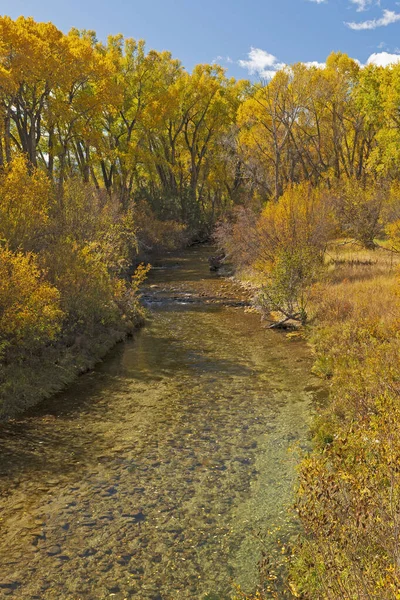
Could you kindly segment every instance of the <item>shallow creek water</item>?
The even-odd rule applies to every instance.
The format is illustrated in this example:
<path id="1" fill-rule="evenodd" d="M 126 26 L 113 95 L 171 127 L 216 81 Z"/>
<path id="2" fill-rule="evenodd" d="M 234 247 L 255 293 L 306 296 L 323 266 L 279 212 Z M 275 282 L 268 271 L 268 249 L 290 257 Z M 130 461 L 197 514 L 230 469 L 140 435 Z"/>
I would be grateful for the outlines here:
<path id="1" fill-rule="evenodd" d="M 313 398 L 320 393 L 319 383 L 310 373 L 310 354 L 302 342 L 289 341 L 284 334 L 267 330 L 260 325 L 260 316 L 244 309 L 245 299 L 233 283 L 208 272 L 207 257 L 213 249 L 202 247 L 168 257 L 152 271 L 143 295 L 149 309 L 149 322 L 132 340 L 118 346 L 98 368 L 82 377 L 73 387 L 20 418 L 0 427 L 0 596 L 24 599 L 90 600 L 135 598 L 139 600 L 230 599 L 235 583 L 250 591 L 256 584 L 261 544 L 277 545 L 276 535 L 287 536 L 295 525 L 287 515 L 292 502 L 296 457 L 289 448 L 306 442 Z M 267 535 L 278 526 L 281 533 Z"/>

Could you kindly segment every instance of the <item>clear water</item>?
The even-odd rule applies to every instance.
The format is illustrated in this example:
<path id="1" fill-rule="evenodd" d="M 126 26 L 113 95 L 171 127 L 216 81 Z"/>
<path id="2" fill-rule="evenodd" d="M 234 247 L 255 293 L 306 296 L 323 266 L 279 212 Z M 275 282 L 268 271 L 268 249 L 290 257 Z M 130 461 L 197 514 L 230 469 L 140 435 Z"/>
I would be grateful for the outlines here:
<path id="1" fill-rule="evenodd" d="M 293 501 L 296 457 L 289 448 L 306 442 L 313 398 L 319 392 L 319 384 L 310 373 L 310 353 L 302 342 L 291 342 L 283 334 L 262 328 L 259 316 L 244 309 L 244 298 L 232 283 L 208 272 L 207 257 L 213 249 L 200 248 L 167 258 L 152 273 L 144 292 L 149 309 L 149 322 L 132 340 L 119 346 L 96 370 L 83 376 L 74 386 L 20 419 L 0 427 L 0 596 L 28 599 L 86 600 L 135 598 L 139 600 L 230 599 L 235 583 L 250 591 L 257 584 L 261 537 L 271 547 L 296 526 L 287 510 Z M 276 527 L 281 527 L 280 534 L 266 534 Z"/>

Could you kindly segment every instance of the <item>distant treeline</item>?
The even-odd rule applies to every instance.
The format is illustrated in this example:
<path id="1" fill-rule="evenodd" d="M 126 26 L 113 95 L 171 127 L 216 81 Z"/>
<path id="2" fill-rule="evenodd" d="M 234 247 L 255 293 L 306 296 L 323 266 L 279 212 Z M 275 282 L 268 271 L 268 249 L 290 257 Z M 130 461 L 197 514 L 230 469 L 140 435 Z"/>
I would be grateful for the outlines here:
<path id="1" fill-rule="evenodd" d="M 305 181 L 332 189 L 342 180 L 355 179 L 363 186 L 372 181 L 394 181 L 399 177 L 400 154 L 400 124 L 398 113 L 400 98 L 400 64 L 384 68 L 373 65 L 363 67 L 343 53 L 333 53 L 328 57 L 325 68 L 310 67 L 300 63 L 279 71 L 271 81 L 253 84 L 228 78 L 219 65 L 197 65 L 190 74 L 167 52 L 146 51 L 144 42 L 111 35 L 105 44 L 98 41 L 94 32 L 73 29 L 66 36 L 51 23 L 36 23 L 33 19 L 0 17 L 0 106 L 0 165 L 7 166 L 18 153 L 25 156 L 31 170 L 37 166 L 47 175 L 53 186 L 58 204 L 62 206 L 63 184 L 72 177 L 116 197 L 122 210 L 127 211 L 135 203 L 145 203 L 161 219 L 183 223 L 194 231 L 209 232 L 218 218 L 235 204 L 261 205 L 270 199 L 278 199 L 289 185 Z"/>
<path id="2" fill-rule="evenodd" d="M 36 23 L 33 19 L 0 17 L 1 56 L 0 77 L 0 165 L 7 165 L 18 152 L 24 154 L 31 166 L 43 169 L 61 196 L 64 182 L 73 177 L 116 196 L 125 211 L 133 200 L 146 200 L 162 219 L 173 219 L 199 227 L 210 227 L 231 204 L 279 198 L 289 184 L 306 180 L 316 185 L 334 186 L 338 180 L 353 178 L 365 183 L 366 179 L 398 178 L 400 159 L 398 106 L 400 99 L 400 65 L 383 68 L 372 65 L 363 68 L 345 54 L 335 52 L 329 56 L 325 68 L 309 67 L 299 63 L 278 72 L 270 82 L 253 84 L 228 78 L 219 65 L 197 65 L 190 74 L 167 52 L 146 51 L 144 42 L 111 35 L 106 43 L 98 42 L 94 32 L 73 29 L 66 36 L 51 23 Z"/>

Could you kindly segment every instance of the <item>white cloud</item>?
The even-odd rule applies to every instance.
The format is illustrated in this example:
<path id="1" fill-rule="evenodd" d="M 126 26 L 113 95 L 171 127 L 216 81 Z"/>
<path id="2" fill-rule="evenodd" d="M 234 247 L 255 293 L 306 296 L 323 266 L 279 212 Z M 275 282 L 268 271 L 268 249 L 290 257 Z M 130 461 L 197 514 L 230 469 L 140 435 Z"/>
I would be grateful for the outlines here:
<path id="1" fill-rule="evenodd" d="M 317 4 L 327 3 L 327 0 L 308 0 Z"/>
<path id="2" fill-rule="evenodd" d="M 400 54 L 393 54 L 385 52 L 378 53 L 373 53 L 368 59 L 366 65 L 372 64 L 384 67 L 395 64 L 400 63 Z"/>
<path id="3" fill-rule="evenodd" d="M 279 70 L 285 67 L 285 63 L 280 63 L 275 56 L 261 49 L 252 47 L 248 55 L 248 60 L 239 60 L 238 63 L 241 67 L 247 69 L 250 75 L 258 75 L 266 78 L 270 78 Z"/>
<path id="4" fill-rule="evenodd" d="M 261 49 L 252 47 L 248 55 L 248 60 L 239 60 L 238 63 L 240 67 L 247 69 L 250 75 L 257 75 L 260 77 L 267 79 L 272 79 L 278 71 L 288 67 L 286 63 L 281 62 L 273 55 Z M 325 63 L 321 63 L 317 61 L 311 61 L 303 63 L 307 68 L 315 67 L 320 68 L 325 68 Z"/>
<path id="5" fill-rule="evenodd" d="M 360 30 L 372 30 L 378 27 L 387 26 L 400 20 L 400 14 L 393 11 L 387 10 L 385 9 L 381 18 L 369 20 L 361 22 L 345 22 L 346 25 L 351 29 L 359 31 Z"/>
<path id="6" fill-rule="evenodd" d="M 219 55 L 213 59 L 212 62 L 213 63 L 226 63 L 231 64 L 234 62 L 230 56 L 223 56 Z"/>
<path id="7" fill-rule="evenodd" d="M 314 67 L 323 69 L 326 65 L 325 63 L 321 63 L 317 61 L 310 61 L 303 63 L 307 68 L 311 68 Z"/>
<path id="8" fill-rule="evenodd" d="M 240 67 L 247 69 L 250 75 L 257 75 L 265 79 L 272 79 L 279 70 L 286 69 L 290 70 L 290 65 L 279 61 L 275 56 L 263 50 L 252 47 L 248 55 L 248 60 L 239 60 L 238 63 Z M 357 58 L 352 59 L 362 68 L 368 65 L 374 65 L 384 67 L 400 63 L 400 50 L 395 49 L 395 53 L 381 52 L 374 53 L 370 55 L 365 64 L 361 63 Z M 302 63 L 308 68 L 313 68 L 324 69 L 327 64 L 317 61 L 310 61 Z"/>
<path id="9" fill-rule="evenodd" d="M 351 3 L 356 5 L 357 9 L 356 7 L 357 12 L 361 12 L 366 10 L 373 4 L 373 0 L 350 0 Z"/>

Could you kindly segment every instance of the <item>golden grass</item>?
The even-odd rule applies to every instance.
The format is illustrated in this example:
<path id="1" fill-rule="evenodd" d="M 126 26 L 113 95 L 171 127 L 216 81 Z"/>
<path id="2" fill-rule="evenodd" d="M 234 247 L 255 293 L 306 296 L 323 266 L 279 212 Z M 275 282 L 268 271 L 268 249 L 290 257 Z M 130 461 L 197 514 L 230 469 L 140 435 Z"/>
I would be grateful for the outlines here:
<path id="1" fill-rule="evenodd" d="M 307 331 L 314 351 L 315 359 L 313 371 L 320 376 L 329 379 L 330 398 L 318 407 L 318 416 L 313 427 L 314 445 L 311 459 L 316 467 L 314 472 L 307 471 L 307 460 L 303 464 L 303 522 L 309 529 L 319 524 L 319 498 L 327 498 L 323 514 L 335 522 L 339 538 L 318 537 L 318 533 L 296 548 L 290 577 L 307 598 L 322 597 L 337 598 L 339 594 L 326 596 L 322 586 L 342 586 L 342 563 L 356 570 L 351 552 L 354 538 L 360 539 L 366 565 L 375 564 L 375 571 L 367 576 L 368 568 L 362 569 L 362 585 L 368 585 L 373 591 L 368 597 L 378 597 L 375 592 L 380 584 L 380 575 L 389 559 L 393 573 L 397 564 L 392 556 L 382 561 L 376 550 L 381 547 L 380 528 L 376 526 L 367 532 L 372 541 L 369 547 L 363 532 L 354 516 L 361 496 L 357 487 L 358 472 L 362 467 L 367 483 L 365 488 L 373 506 L 380 507 L 386 479 L 386 462 L 379 465 L 384 476 L 377 477 L 373 468 L 354 460 L 353 445 L 357 453 L 360 444 L 360 456 L 367 440 L 379 436 L 383 443 L 398 440 L 399 432 L 398 427 L 391 428 L 386 439 L 386 421 L 391 418 L 391 406 L 397 406 L 400 390 L 400 255 L 381 247 L 369 251 L 346 240 L 338 240 L 329 245 L 326 255 L 326 269 L 321 278 L 310 290 L 307 311 L 312 325 Z M 326 454 L 336 439 L 334 449 L 339 472 L 346 468 L 356 483 L 350 506 L 348 479 L 343 484 L 346 494 L 341 495 L 332 491 L 331 470 L 332 460 L 326 463 Z M 334 542 L 339 550 L 337 564 L 333 562 L 324 571 L 322 584 L 312 578 L 317 560 L 322 566 Z M 248 269 L 241 276 L 253 290 L 264 284 L 261 271 Z M 385 518 L 384 537 L 393 538 L 390 518 Z M 248 600 L 265 599 L 275 597 L 267 593 L 259 596 L 242 596 Z M 357 581 L 351 583 L 359 597 L 364 597 Z M 383 407 L 385 411 L 376 429 L 376 416 Z M 344 542 L 347 530 L 352 532 L 350 546 Z M 364 437 L 356 438 L 361 423 L 366 433 Z M 382 509 L 383 517 L 389 513 L 386 504 Z M 352 439 L 348 447 L 340 441 Z M 292 597 L 300 597 L 293 586 Z M 337 519 L 337 514 L 341 515 L 343 522 Z"/>
<path id="2" fill-rule="evenodd" d="M 400 254 L 394 252 L 381 246 L 381 245 L 374 250 L 368 250 L 361 247 L 357 244 L 353 242 L 345 240 L 337 240 L 329 245 L 326 254 L 326 262 L 328 269 L 328 280 L 332 283 L 337 283 L 345 280 L 352 281 L 367 280 L 374 279 L 380 276 L 395 276 L 399 269 L 400 265 Z"/>
<path id="3" fill-rule="evenodd" d="M 320 324 L 335 324 L 351 320 L 378 324 L 388 327 L 388 334 L 400 324 L 400 285 L 400 255 L 381 248 L 373 250 L 365 250 L 353 244 L 338 242 L 328 249 L 326 259 L 328 268 L 324 280 L 315 285 L 311 293 L 310 304 L 310 315 Z"/>
<path id="4" fill-rule="evenodd" d="M 307 310 L 310 321 L 320 326 L 335 325 L 349 321 L 379 324 L 387 329 L 388 335 L 392 335 L 394 331 L 400 324 L 400 255 L 382 247 L 378 247 L 374 250 L 366 250 L 356 243 L 346 240 L 337 240 L 330 243 L 325 259 L 327 268 L 321 279 L 311 290 Z M 250 291 L 255 293 L 262 287 L 265 278 L 261 270 L 248 267 L 235 276 Z"/>
<path id="5" fill-rule="evenodd" d="M 308 311 L 314 324 L 309 330 L 315 356 L 313 371 L 318 375 L 329 379 L 329 400 L 318 408 L 318 416 L 313 426 L 314 444 L 312 453 L 301 464 L 301 481 L 298 497 L 302 503 L 302 522 L 309 534 L 298 547 L 291 574 L 305 598 L 393 598 L 392 590 L 399 588 L 400 577 L 396 549 L 386 542 L 397 539 L 392 517 L 394 502 L 399 502 L 400 480 L 395 469 L 391 472 L 393 456 L 397 456 L 400 445 L 400 431 L 398 413 L 400 389 L 400 255 L 383 248 L 365 250 L 354 245 L 339 241 L 330 245 L 326 256 L 327 272 L 322 280 L 312 287 Z M 322 531 L 324 523 L 334 523 L 328 535 Z M 371 518 L 370 525 L 366 526 L 366 520 Z M 382 572 L 389 574 L 382 580 Z M 391 487 L 387 494 L 388 480 Z"/>
<path id="6" fill-rule="evenodd" d="M 366 280 L 352 280 L 347 278 L 338 283 L 333 284 L 329 282 L 316 285 L 312 292 L 310 301 L 312 317 L 320 323 L 338 323 L 355 319 L 359 320 L 379 322 L 390 326 L 399 321 L 400 316 L 398 276 L 394 275 L 379 275 Z"/>

